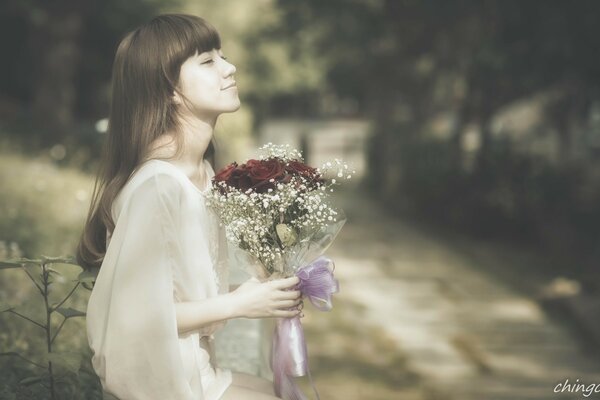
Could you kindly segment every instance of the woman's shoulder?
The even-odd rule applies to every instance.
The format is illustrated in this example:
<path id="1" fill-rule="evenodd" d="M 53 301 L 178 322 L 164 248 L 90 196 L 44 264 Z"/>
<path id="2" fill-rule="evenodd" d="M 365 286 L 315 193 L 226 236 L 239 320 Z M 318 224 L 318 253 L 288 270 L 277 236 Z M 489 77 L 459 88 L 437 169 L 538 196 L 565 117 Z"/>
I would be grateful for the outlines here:
<path id="1" fill-rule="evenodd" d="M 186 182 L 182 179 L 181 174 L 176 168 L 167 162 L 161 160 L 153 159 L 141 164 L 132 174 L 129 180 L 124 187 L 128 187 L 131 192 L 134 192 L 138 187 L 153 185 L 149 182 L 152 181 L 157 186 L 168 185 L 170 189 L 180 189 L 182 190 L 186 188 Z"/>
<path id="2" fill-rule="evenodd" d="M 152 159 L 142 163 L 131 175 L 128 181 L 121 189 L 113 202 L 115 211 L 119 214 L 118 210 L 121 210 L 123 205 L 129 201 L 135 194 L 144 199 L 150 196 L 172 197 L 178 196 L 186 192 L 186 184 L 182 179 L 179 173 L 166 162 Z"/>

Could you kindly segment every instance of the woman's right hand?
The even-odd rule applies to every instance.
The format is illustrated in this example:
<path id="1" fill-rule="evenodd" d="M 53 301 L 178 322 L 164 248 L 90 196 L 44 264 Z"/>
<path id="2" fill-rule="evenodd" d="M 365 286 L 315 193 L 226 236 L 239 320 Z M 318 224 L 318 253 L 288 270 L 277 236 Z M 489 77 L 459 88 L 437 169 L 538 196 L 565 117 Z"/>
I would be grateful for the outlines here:
<path id="1" fill-rule="evenodd" d="M 239 286 L 235 291 L 231 292 L 236 301 L 237 314 L 242 317 L 249 318 L 284 317 L 288 318 L 297 316 L 301 313 L 301 309 L 294 308 L 302 303 L 301 292 L 298 290 L 292 290 L 300 281 L 297 275 L 293 277 L 262 282 L 255 278 L 251 278 Z"/>

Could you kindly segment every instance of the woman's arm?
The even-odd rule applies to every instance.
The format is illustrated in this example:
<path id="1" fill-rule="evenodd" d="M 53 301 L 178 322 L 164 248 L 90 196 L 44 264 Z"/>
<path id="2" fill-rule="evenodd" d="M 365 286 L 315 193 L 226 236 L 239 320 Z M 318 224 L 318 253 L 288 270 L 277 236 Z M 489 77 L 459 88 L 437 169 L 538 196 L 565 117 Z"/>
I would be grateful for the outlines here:
<path id="1" fill-rule="evenodd" d="M 196 330 L 230 319 L 236 318 L 293 317 L 300 314 L 300 310 L 294 308 L 301 303 L 301 291 L 292 289 L 299 283 L 299 278 L 295 276 L 288 278 L 275 280 L 262 283 L 253 277 L 241 285 L 233 292 L 219 295 L 204 300 L 188 302 L 175 302 L 175 310 L 178 332 L 182 333 L 192 330 Z"/>
<path id="2" fill-rule="evenodd" d="M 181 333 L 202 328 L 212 324 L 221 322 L 229 319 L 241 317 L 237 312 L 239 308 L 236 306 L 234 297 L 231 292 L 220 295 L 203 300 L 186 302 L 175 302 L 175 308 L 178 332 Z"/>

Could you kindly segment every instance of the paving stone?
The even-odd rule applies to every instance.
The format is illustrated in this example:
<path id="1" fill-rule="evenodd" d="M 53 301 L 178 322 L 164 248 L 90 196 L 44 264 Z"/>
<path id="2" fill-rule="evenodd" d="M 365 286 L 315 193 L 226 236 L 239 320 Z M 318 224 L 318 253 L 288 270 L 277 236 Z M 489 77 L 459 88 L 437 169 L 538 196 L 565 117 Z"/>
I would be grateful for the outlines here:
<path id="1" fill-rule="evenodd" d="M 335 295 L 361 305 L 364 312 L 360 317 L 360 323 L 383 329 L 408 358 L 409 366 L 423 378 L 415 397 L 430 400 L 551 400 L 584 398 L 581 393 L 553 393 L 554 386 L 567 379 L 600 384 L 600 362 L 569 329 L 554 318 L 549 317 L 532 294 L 528 296 L 488 273 L 485 267 L 441 240 L 430 237 L 412 224 L 390 218 L 372 202 L 360 194 L 350 193 L 336 199 L 350 218 L 327 254 L 336 262 L 335 274 L 339 281 L 341 292 Z M 262 320 L 240 320 L 229 321 L 217 338 L 217 357 L 221 363 L 236 370 L 268 377 L 265 347 L 270 332 Z M 236 279 L 241 282 L 245 276 L 237 274 Z"/>
<path id="2" fill-rule="evenodd" d="M 441 240 L 429 237 L 413 225 L 389 217 L 367 198 L 354 194 L 335 198 L 349 216 L 349 220 L 328 253 L 336 262 L 336 275 L 340 281 L 341 291 L 338 295 L 359 303 L 365 310 L 363 321 L 385 330 L 408 357 L 410 366 L 423 377 L 426 398 L 452 400 L 524 400 L 585 398 L 579 393 L 553 393 L 554 386 L 568 378 L 600 385 L 600 361 L 589 353 L 571 330 L 546 314 L 532 292 L 530 298 L 488 272 L 485 267 Z"/>

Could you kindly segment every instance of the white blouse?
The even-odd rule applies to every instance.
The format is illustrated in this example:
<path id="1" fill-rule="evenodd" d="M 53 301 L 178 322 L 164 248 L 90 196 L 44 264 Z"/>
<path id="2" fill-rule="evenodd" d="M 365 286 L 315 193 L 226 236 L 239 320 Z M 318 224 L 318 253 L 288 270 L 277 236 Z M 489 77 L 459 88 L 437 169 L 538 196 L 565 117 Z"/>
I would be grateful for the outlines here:
<path id="1" fill-rule="evenodd" d="M 176 322 L 175 302 L 201 300 L 228 292 L 228 273 L 227 246 L 224 230 L 219 226 L 216 214 L 206 207 L 203 197 L 208 190 L 214 172 L 209 162 L 205 160 L 206 186 L 202 191 L 177 167 L 167 161 L 153 159 L 145 162 L 135 171 L 115 199 L 111 211 L 116 226 L 112 235 L 107 235 L 107 251 L 88 302 L 86 323 L 88 340 L 93 353 L 92 364 L 101 381 L 104 393 L 122 400 L 218 400 L 232 381 L 231 370 L 216 367 L 212 334 L 226 323 L 216 323 L 198 330 L 179 335 Z"/>

